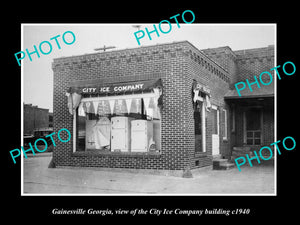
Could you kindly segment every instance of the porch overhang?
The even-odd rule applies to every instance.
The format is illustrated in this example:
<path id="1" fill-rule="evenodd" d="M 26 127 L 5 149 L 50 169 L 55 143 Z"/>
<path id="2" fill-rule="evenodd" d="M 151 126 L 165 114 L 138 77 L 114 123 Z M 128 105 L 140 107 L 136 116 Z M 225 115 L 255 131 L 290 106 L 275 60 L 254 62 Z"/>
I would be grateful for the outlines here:
<path id="1" fill-rule="evenodd" d="M 251 98 L 251 99 L 267 98 L 274 97 L 274 85 L 270 84 L 272 85 L 265 86 L 261 85 L 260 89 L 256 86 L 252 86 L 252 92 L 248 87 L 242 90 L 240 94 L 241 94 L 241 97 L 238 93 L 236 89 L 232 89 L 227 92 L 224 97 L 225 100 L 236 99 L 247 99 Z"/>

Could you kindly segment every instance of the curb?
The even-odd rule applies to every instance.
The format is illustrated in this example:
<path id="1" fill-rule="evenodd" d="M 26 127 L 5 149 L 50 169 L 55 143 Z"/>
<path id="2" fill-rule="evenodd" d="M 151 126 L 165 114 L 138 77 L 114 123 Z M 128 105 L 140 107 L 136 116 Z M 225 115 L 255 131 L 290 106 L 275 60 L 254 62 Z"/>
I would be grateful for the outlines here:
<path id="1" fill-rule="evenodd" d="M 52 152 L 48 152 L 44 153 L 40 153 L 33 155 L 35 154 L 30 153 L 26 154 L 28 158 L 31 157 L 52 157 Z"/>

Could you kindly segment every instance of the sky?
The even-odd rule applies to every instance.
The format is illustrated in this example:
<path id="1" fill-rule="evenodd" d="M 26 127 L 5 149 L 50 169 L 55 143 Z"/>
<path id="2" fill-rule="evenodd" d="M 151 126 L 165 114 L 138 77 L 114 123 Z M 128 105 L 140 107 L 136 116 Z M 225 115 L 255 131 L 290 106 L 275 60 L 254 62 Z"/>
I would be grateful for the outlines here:
<path id="1" fill-rule="evenodd" d="M 30 53 L 34 51 L 34 45 L 38 48 L 40 43 L 44 41 L 49 41 L 52 46 L 52 51 L 48 55 L 44 55 L 39 52 L 40 58 L 35 54 L 31 54 L 32 60 L 31 62 L 27 54 L 22 61 L 22 102 L 35 105 L 39 107 L 48 109 L 53 113 L 53 73 L 51 66 L 54 58 L 92 53 L 96 53 L 95 48 L 100 48 L 104 46 L 115 46 L 114 50 L 118 50 L 128 48 L 136 48 L 141 46 L 145 46 L 187 40 L 199 49 L 213 48 L 224 46 L 229 46 L 233 51 L 238 50 L 265 47 L 269 45 L 276 45 L 276 26 L 272 24 L 181 24 L 179 29 L 176 23 L 172 24 L 172 28 L 170 32 L 166 34 L 160 33 L 159 37 L 154 33 L 151 35 L 152 41 L 146 36 L 140 40 L 141 44 L 140 46 L 136 40 L 134 34 L 138 30 L 132 26 L 137 24 L 22 24 L 21 51 L 26 51 L 27 48 Z M 62 35 L 67 31 L 72 31 L 76 38 L 74 44 L 66 45 L 62 39 Z M 146 26 L 150 32 L 153 28 L 153 24 L 138 24 L 142 26 L 140 29 L 145 31 Z M 58 49 L 56 42 L 49 39 L 58 35 L 61 35 L 57 39 L 62 49 Z M 67 43 L 72 41 L 71 34 L 65 35 Z M 49 50 L 47 44 L 43 44 L 43 49 L 46 53 Z M 168 30 L 165 26 L 161 29 Z"/>

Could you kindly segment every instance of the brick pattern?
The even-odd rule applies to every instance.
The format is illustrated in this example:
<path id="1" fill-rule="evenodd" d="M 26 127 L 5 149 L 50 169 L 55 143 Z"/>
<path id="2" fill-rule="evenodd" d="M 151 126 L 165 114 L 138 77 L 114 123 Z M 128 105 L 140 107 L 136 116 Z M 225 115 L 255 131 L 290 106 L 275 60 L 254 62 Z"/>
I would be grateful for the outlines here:
<path id="1" fill-rule="evenodd" d="M 263 145 L 266 146 L 270 146 L 270 144 L 274 142 L 274 109 L 273 104 L 272 106 L 266 107 L 264 108 L 263 113 L 263 132 L 264 136 Z"/>
<path id="2" fill-rule="evenodd" d="M 255 75 L 258 79 L 261 73 L 265 71 L 266 71 L 270 72 L 274 77 L 274 71 L 272 72 L 269 70 L 274 67 L 274 46 L 268 46 L 270 47 L 245 50 L 236 51 L 234 52 L 237 56 L 237 60 L 236 61 L 238 68 L 238 80 L 243 81 L 246 79 L 250 81 L 254 81 L 254 77 Z M 266 84 L 269 80 L 268 76 L 262 76 L 262 79 Z"/>
<path id="3" fill-rule="evenodd" d="M 187 58 L 187 68 L 186 86 L 189 87 L 189 90 L 192 90 L 192 83 L 194 79 L 199 83 L 203 85 L 208 87 L 211 91 L 211 103 L 217 106 L 220 112 L 220 123 L 224 125 L 224 121 L 221 120 L 222 109 L 228 107 L 224 101 L 224 96 L 229 89 L 230 77 L 227 71 L 221 66 L 213 61 L 209 62 L 217 69 L 211 69 L 202 64 L 201 61 L 197 60 L 199 56 L 204 58 L 202 52 L 193 47 L 189 53 L 190 57 Z M 187 102 L 189 103 L 186 109 L 188 114 L 188 126 L 187 135 L 189 138 L 189 155 L 190 163 L 192 168 L 207 166 L 212 164 L 212 132 L 213 113 L 206 111 L 206 116 L 205 120 L 206 124 L 206 153 L 195 154 L 194 128 L 193 109 L 192 101 L 190 100 Z M 221 132 L 220 135 L 220 152 L 221 154 L 227 150 L 228 150 L 228 145 L 227 141 L 223 141 Z M 219 76 L 215 74 L 214 70 L 221 70 L 224 76 Z M 192 92 L 190 92 L 189 99 L 192 99 Z"/>
<path id="4" fill-rule="evenodd" d="M 63 127 L 73 131 L 72 118 L 67 109 L 67 98 L 64 96 L 67 89 L 67 85 L 70 81 L 79 80 L 103 79 L 103 82 L 119 82 L 131 80 L 141 80 L 157 78 L 161 78 L 164 85 L 162 119 L 162 138 L 161 142 L 162 150 L 160 155 L 149 155 L 145 154 L 137 155 L 119 154 L 107 155 L 96 155 L 72 153 L 73 142 L 63 143 L 58 142 L 54 152 L 54 160 L 57 165 L 66 166 L 89 166 L 110 167 L 133 168 L 158 169 L 184 169 L 189 163 L 186 149 L 186 140 L 185 129 L 181 129 L 187 126 L 185 107 L 185 103 L 190 99 L 190 95 L 185 86 L 185 77 L 186 71 L 185 59 L 188 54 L 187 52 L 188 44 L 185 42 L 174 45 L 164 45 L 127 50 L 94 54 L 76 57 L 69 57 L 54 60 L 52 67 L 54 72 L 54 130 L 57 131 Z"/>
<path id="5" fill-rule="evenodd" d="M 228 91 L 233 80 L 236 80 L 236 75 L 235 59 L 231 58 L 232 62 L 225 62 L 229 57 L 223 57 L 224 61 L 216 61 L 219 57 L 215 57 L 215 61 L 186 41 L 174 43 L 99 53 L 55 59 L 52 65 L 54 77 L 53 119 L 55 133 L 62 128 L 68 128 L 73 134 L 73 116 L 69 114 L 67 107 L 67 99 L 65 93 L 71 81 L 100 80 L 104 83 L 120 82 L 161 78 L 163 85 L 163 108 L 161 114 L 161 154 L 133 154 L 115 153 L 107 154 L 80 152 L 73 153 L 73 139 L 67 143 L 63 143 L 55 139 L 56 143 L 53 154 L 55 165 L 62 166 L 101 167 L 124 168 L 181 170 L 187 167 L 195 168 L 212 164 L 212 112 L 206 112 L 206 153 L 195 153 L 194 126 L 192 95 L 193 79 L 211 89 L 211 102 L 219 108 L 221 128 L 225 124 L 222 120 L 223 108 L 228 109 L 227 116 L 229 124 L 229 107 L 224 100 L 224 95 Z M 224 141 L 220 132 L 220 150 L 223 155 L 228 154 L 230 144 L 230 126 L 227 126 L 228 141 Z"/>
<path id="6" fill-rule="evenodd" d="M 270 71 L 270 69 L 274 67 L 274 46 L 269 46 L 265 48 L 250 49 L 237 51 L 233 52 L 237 55 L 238 75 L 238 79 L 244 81 L 246 78 L 250 81 L 254 81 L 254 75 L 258 78 L 261 73 L 265 71 Z M 260 147 L 268 145 L 274 142 L 274 104 L 268 105 L 263 105 L 263 130 L 262 128 L 263 135 L 263 141 L 260 146 L 251 146 L 251 150 L 256 150 L 260 149 Z M 239 108 L 236 114 L 237 116 L 237 125 L 236 146 L 243 146 L 243 136 L 242 138 L 243 130 L 243 108 Z M 265 83 L 269 82 L 269 76 L 263 76 L 262 79 Z M 270 73 L 274 76 L 274 72 Z"/>
<path id="7" fill-rule="evenodd" d="M 270 45 L 270 46 L 263 48 L 250 49 L 244 50 L 233 51 L 228 46 L 210 49 L 203 49 L 202 51 L 209 57 L 214 60 L 222 66 L 228 71 L 231 81 L 230 88 L 234 88 L 234 84 L 240 81 L 245 81 L 246 78 L 250 81 L 254 81 L 254 76 L 259 77 L 260 73 L 267 71 L 274 67 L 274 46 Z M 266 83 L 271 79 L 266 75 L 262 76 L 262 80 Z M 270 73 L 274 76 L 274 71 Z"/>
<path id="8" fill-rule="evenodd" d="M 237 82 L 237 69 L 236 58 L 237 58 L 235 54 L 231 49 L 230 47 L 226 46 L 224 47 L 222 47 L 210 49 L 202 49 L 201 51 L 205 53 L 208 57 L 212 59 L 221 65 L 226 71 L 227 69 L 230 78 L 231 84 L 233 84 Z"/>
<path id="9" fill-rule="evenodd" d="M 38 106 L 33 106 L 30 104 L 24 104 L 24 109 L 23 114 L 24 120 L 23 118 L 24 128 L 24 134 L 33 134 L 34 130 L 34 129 L 45 128 L 49 127 L 49 109 L 44 109 L 36 107 Z"/>
<path id="10" fill-rule="evenodd" d="M 274 67 L 274 47 L 273 45 L 263 48 L 249 49 L 245 50 L 233 51 L 228 46 L 217 48 L 202 50 L 204 53 L 224 67 L 229 72 L 231 80 L 230 89 L 234 88 L 234 84 L 240 81 L 245 81 L 246 78 L 253 83 L 255 75 L 259 80 L 259 76 L 262 72 L 269 71 L 274 77 L 274 73 L 269 70 Z M 244 108 L 236 107 L 237 109 L 235 114 L 236 118 L 236 131 L 231 134 L 231 119 L 228 128 L 228 134 L 231 138 L 228 141 L 228 149 L 226 144 L 221 145 L 221 151 L 224 156 L 230 155 L 230 149 L 234 146 L 243 146 L 243 116 Z M 274 114 L 273 103 L 269 106 L 264 106 L 263 111 L 263 137 L 264 135 L 263 143 L 259 146 L 251 146 L 252 150 L 268 145 L 274 142 Z M 261 77 L 263 82 L 268 83 L 270 80 L 269 76 L 265 75 Z M 231 108 L 228 115 L 228 119 L 231 118 Z M 225 125 L 221 120 L 221 126 Z"/>

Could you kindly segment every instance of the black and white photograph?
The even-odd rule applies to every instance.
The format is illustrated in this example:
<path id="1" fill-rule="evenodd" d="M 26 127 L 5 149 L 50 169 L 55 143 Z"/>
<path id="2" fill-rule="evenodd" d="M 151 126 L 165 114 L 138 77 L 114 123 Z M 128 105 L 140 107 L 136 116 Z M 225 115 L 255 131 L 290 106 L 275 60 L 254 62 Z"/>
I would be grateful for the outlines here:
<path id="1" fill-rule="evenodd" d="M 244 2 L 234 6 L 215 2 L 208 6 L 201 2 L 198 7 L 177 6 L 174 2 L 166 7 L 148 3 L 107 6 L 100 2 L 69 2 L 66 9 L 59 3 L 49 3 L 48 7 L 36 6 L 29 10 L 19 6 L 11 7 L 16 11 L 5 13 L 3 33 L 4 40 L 2 88 L 3 136 L 2 141 L 4 152 L 3 183 L 6 207 L 2 214 L 11 219 L 19 217 L 34 222 L 62 223 L 65 218 L 68 223 L 95 223 L 99 224 L 140 220 L 142 223 L 176 218 L 176 222 L 214 223 L 216 218 L 226 224 L 234 220 L 240 222 L 289 221 L 297 215 L 296 197 L 298 163 L 297 138 L 298 116 L 297 103 L 297 55 L 296 13 L 291 9 L 296 7 L 286 3 L 277 4 L 276 9 L 252 2 Z"/>
<path id="2" fill-rule="evenodd" d="M 23 72 L 23 139 L 27 158 L 22 158 L 23 168 L 23 194 L 110 195 L 276 195 L 276 189 L 276 153 L 271 145 L 275 140 L 275 70 L 270 70 L 276 66 L 276 24 L 203 24 L 171 23 L 166 20 L 158 25 L 142 24 L 22 24 L 24 54 L 20 53 Z M 259 151 L 263 146 L 271 146 L 264 151 Z"/>

